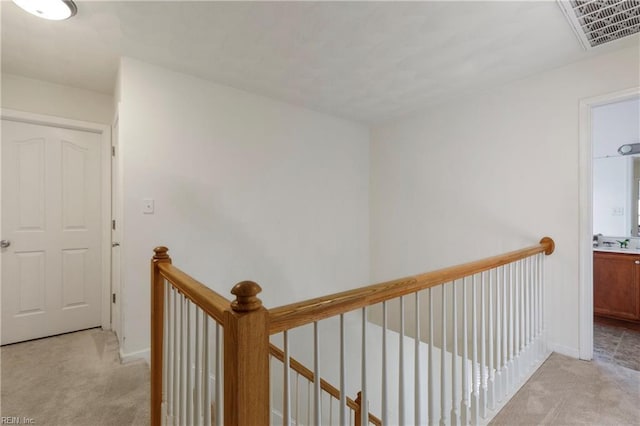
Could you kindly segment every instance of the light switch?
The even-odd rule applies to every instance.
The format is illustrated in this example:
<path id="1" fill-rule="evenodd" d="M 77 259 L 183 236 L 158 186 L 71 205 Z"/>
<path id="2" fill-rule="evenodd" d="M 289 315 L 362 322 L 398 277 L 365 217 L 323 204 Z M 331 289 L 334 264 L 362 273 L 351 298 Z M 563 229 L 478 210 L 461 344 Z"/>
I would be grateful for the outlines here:
<path id="1" fill-rule="evenodd" d="M 613 208 L 612 209 L 612 216 L 624 216 L 624 207 L 615 207 Z"/>
<path id="2" fill-rule="evenodd" d="M 154 200 L 152 199 L 143 199 L 143 205 L 142 209 L 144 214 L 153 214 L 154 212 Z"/>

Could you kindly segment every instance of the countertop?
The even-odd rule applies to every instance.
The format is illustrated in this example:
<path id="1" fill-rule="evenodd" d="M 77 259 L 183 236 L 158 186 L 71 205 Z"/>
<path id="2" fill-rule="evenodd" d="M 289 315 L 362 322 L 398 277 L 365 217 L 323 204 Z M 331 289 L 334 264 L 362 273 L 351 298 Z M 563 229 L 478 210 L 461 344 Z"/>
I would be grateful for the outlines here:
<path id="1" fill-rule="evenodd" d="M 598 247 L 594 247 L 593 249 L 594 251 L 605 252 L 616 253 L 631 254 L 640 255 L 640 249 L 638 248 L 625 248 L 627 249 L 617 247 L 617 246 L 608 247 L 604 246 L 600 246 Z"/>

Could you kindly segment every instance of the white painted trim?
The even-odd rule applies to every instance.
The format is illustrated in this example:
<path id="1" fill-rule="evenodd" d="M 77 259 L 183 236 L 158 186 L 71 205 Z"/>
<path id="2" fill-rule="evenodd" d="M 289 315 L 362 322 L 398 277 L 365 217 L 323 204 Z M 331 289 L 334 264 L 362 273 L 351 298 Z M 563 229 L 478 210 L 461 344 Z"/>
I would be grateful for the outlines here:
<path id="1" fill-rule="evenodd" d="M 148 348 L 143 350 L 125 353 L 121 349 L 119 353 L 121 364 L 125 364 L 141 360 L 144 360 L 150 366 L 150 349 Z"/>
<path id="2" fill-rule="evenodd" d="M 580 189 L 579 248 L 579 351 L 575 357 L 585 360 L 591 360 L 593 356 L 593 259 L 592 248 L 593 226 L 593 199 L 592 131 L 592 117 L 591 113 L 592 107 L 623 101 L 640 95 L 640 86 L 595 97 L 585 98 L 580 101 L 580 140 L 579 144 L 580 154 L 579 181 Z M 575 350 L 558 346 L 556 351 L 571 356 L 575 355 Z"/>
<path id="3" fill-rule="evenodd" d="M 579 350 L 575 348 L 557 344 L 551 342 L 547 342 L 547 348 L 549 352 L 554 352 L 571 357 L 577 359 L 585 359 L 581 358 Z"/>
<path id="4" fill-rule="evenodd" d="M 122 244 L 122 208 L 123 204 L 122 199 L 123 190 L 122 185 L 120 151 L 116 153 L 115 160 L 110 151 L 109 156 L 109 170 L 113 173 L 113 161 L 119 162 L 117 166 L 117 172 L 120 176 L 117 177 L 117 183 L 113 187 L 113 176 L 110 176 L 111 190 L 109 194 L 111 204 L 115 196 L 117 200 L 115 213 L 112 203 L 109 207 L 111 215 L 111 219 L 116 221 L 117 232 L 113 232 L 110 224 L 109 238 L 112 242 L 115 236 L 119 237 L 118 243 Z M 114 328 L 120 347 L 124 344 L 123 322 L 122 295 L 122 279 L 121 256 L 122 245 L 117 252 L 120 277 L 115 281 L 117 285 L 114 285 L 113 268 L 113 260 L 114 256 L 112 248 L 109 250 L 111 262 L 110 267 L 110 293 L 117 293 L 117 306 L 118 320 L 114 323 L 113 318 L 116 304 L 110 303 L 110 310 L 112 321 L 112 325 L 116 324 L 116 328 Z M 117 104 L 111 127 L 112 131 L 119 130 L 119 103 Z M 119 136 L 119 134 L 113 134 L 110 143 L 110 148 L 114 146 L 114 142 Z M 116 149 L 119 151 L 119 140 Z"/>
<path id="5" fill-rule="evenodd" d="M 110 306 L 111 240 L 110 228 L 111 216 L 111 168 L 110 163 L 111 129 L 109 125 L 70 119 L 2 108 L 0 112 L 0 118 L 12 121 L 44 125 L 74 130 L 79 130 L 94 133 L 101 135 L 101 145 L 102 167 L 101 179 L 102 183 L 102 230 L 101 290 L 101 327 L 106 330 L 111 329 Z"/>
<path id="6" fill-rule="evenodd" d="M 581 27 L 580 23 L 577 18 L 573 9 L 569 3 L 565 1 L 561 0 L 557 0 L 557 3 L 575 35 L 579 42 L 582 47 L 585 51 L 593 49 L 591 45 L 584 32 L 578 29 Z"/>

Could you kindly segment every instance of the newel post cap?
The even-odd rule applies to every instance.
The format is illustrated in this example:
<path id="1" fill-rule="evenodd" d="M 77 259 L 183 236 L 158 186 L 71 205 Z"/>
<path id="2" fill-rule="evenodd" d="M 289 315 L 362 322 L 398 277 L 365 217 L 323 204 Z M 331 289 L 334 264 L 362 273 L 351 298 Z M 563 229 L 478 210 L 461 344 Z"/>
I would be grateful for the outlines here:
<path id="1" fill-rule="evenodd" d="M 233 301 L 231 305 L 232 309 L 237 312 L 247 312 L 262 308 L 262 301 L 257 296 L 262 290 L 260 286 L 256 283 L 251 281 L 244 281 L 237 284 L 232 288 L 231 293 L 236 296 L 236 300 Z"/>
<path id="2" fill-rule="evenodd" d="M 154 253 L 153 260 L 166 260 L 171 258 L 168 254 L 168 248 L 164 246 L 159 246 L 153 249 Z"/>

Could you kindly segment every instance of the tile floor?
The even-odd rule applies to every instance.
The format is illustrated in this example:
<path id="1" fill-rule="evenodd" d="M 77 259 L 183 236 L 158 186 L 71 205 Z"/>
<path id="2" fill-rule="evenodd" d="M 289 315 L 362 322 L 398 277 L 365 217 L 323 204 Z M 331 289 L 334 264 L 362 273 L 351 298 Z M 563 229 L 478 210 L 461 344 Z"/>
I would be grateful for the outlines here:
<path id="1" fill-rule="evenodd" d="M 630 328 L 614 326 L 596 321 L 594 323 L 594 360 L 607 362 L 638 371 L 640 371 L 640 332 Z"/>

